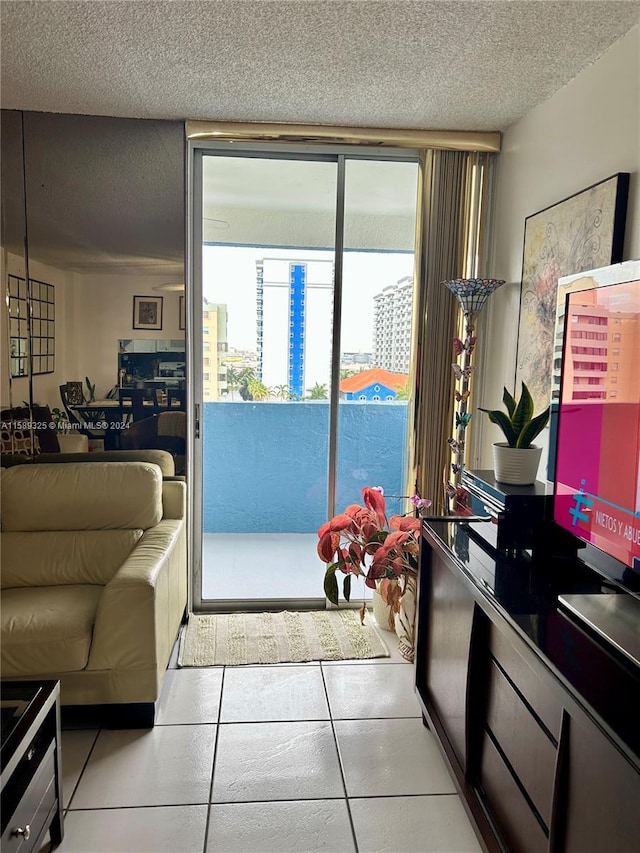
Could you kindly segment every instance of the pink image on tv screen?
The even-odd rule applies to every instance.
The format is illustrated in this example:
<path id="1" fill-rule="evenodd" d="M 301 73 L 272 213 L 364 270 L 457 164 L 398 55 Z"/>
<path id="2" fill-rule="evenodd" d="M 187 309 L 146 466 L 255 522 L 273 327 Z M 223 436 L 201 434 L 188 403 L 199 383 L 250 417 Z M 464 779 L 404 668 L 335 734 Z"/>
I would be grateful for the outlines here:
<path id="1" fill-rule="evenodd" d="M 640 573 L 640 281 L 632 281 L 568 294 L 567 298 L 561 397 L 559 415 L 554 512 L 555 521 L 580 538 L 592 544 Z"/>

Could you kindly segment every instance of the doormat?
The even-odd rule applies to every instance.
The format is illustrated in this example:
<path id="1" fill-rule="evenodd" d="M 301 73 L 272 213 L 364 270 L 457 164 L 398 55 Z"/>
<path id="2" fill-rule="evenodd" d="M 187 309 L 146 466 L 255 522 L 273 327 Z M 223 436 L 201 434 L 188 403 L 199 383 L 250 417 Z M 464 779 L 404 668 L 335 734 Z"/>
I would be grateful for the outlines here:
<path id="1" fill-rule="evenodd" d="M 241 613 L 208 615 L 191 614 L 187 625 L 181 635 L 178 659 L 178 667 L 200 667 L 222 665 L 266 664 L 304 662 L 319 660 L 345 660 L 389 657 L 389 650 L 372 625 L 369 616 L 361 626 L 358 610 L 326 610 L 322 611 Z"/>

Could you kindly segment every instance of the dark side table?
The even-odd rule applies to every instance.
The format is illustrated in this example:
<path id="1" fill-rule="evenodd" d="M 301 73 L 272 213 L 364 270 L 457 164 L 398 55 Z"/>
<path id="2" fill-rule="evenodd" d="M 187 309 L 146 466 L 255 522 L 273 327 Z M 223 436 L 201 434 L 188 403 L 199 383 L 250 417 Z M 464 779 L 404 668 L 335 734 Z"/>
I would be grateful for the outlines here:
<path id="1" fill-rule="evenodd" d="M 63 837 L 61 773 L 59 681 L 9 681 L 0 682 L 1 738 L 0 752 L 1 776 L 1 831 L 0 846 L 3 853 L 28 853 L 40 849 L 48 830 L 54 845 L 59 844 Z"/>

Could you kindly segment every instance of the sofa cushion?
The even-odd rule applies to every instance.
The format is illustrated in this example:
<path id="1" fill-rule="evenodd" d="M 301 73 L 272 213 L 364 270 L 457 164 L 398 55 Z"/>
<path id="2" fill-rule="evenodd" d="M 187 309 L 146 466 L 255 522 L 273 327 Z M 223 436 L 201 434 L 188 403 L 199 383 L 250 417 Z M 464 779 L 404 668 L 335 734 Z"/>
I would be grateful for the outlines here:
<path id="1" fill-rule="evenodd" d="M 105 585 L 110 581 L 135 547 L 142 535 L 143 530 L 127 530 L 18 532 L 5 532 L 2 537 L 2 563 L 1 582 L 2 588 L 29 586 L 49 586 L 61 584 L 92 584 Z"/>
<path id="2" fill-rule="evenodd" d="M 85 668 L 88 660 L 96 612 L 103 587 L 95 585 L 67 585 L 52 587 L 37 587 L 3 590 L 1 596 L 1 668 L 3 678 L 78 671 Z"/>
<path id="3" fill-rule="evenodd" d="M 128 450 L 94 451 L 90 453 L 71 453 L 65 452 L 57 454 L 42 453 L 37 458 L 37 463 L 58 463 L 67 464 L 71 462 L 95 463 L 100 462 L 144 462 L 154 464 L 159 466 L 164 477 L 174 476 L 176 472 L 173 456 L 168 451 L 153 449 L 155 450 Z"/>
<path id="4" fill-rule="evenodd" d="M 109 462 L 90 464 L 81 463 L 20 465 L 5 469 L 2 476 L 1 510 L 3 531 L 59 531 L 63 530 L 146 529 L 157 524 L 162 519 L 162 474 L 159 468 L 152 464 L 136 462 L 127 463 Z"/>

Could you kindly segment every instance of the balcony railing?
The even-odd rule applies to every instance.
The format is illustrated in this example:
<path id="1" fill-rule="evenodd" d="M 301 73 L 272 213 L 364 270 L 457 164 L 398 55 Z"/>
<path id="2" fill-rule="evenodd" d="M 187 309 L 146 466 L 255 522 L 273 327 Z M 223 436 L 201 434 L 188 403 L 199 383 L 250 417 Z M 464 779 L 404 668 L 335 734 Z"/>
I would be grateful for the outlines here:
<path id="1" fill-rule="evenodd" d="M 203 532 L 208 533 L 314 533 L 327 518 L 329 401 L 273 402 L 205 402 L 203 416 Z M 365 486 L 382 486 L 387 496 L 403 494 L 408 405 L 403 401 L 374 402 L 340 402 L 338 424 L 338 449 L 336 511 L 340 511 L 350 504 L 362 502 L 361 489 Z M 405 502 L 389 497 L 387 501 L 389 514 L 405 511 Z"/>

